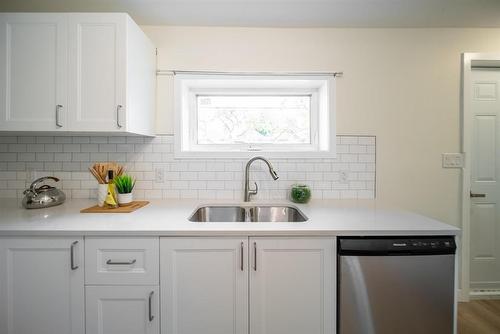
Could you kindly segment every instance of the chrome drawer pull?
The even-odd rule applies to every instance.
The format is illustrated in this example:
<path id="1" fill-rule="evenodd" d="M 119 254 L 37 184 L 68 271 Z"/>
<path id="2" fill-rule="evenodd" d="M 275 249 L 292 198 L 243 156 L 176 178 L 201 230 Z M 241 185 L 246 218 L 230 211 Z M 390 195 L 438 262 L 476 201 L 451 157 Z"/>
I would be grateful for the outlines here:
<path id="1" fill-rule="evenodd" d="M 244 271 L 244 244 L 245 243 L 241 242 L 240 249 L 240 270 L 243 271 Z"/>
<path id="2" fill-rule="evenodd" d="M 150 323 L 152 320 L 153 322 L 154 316 L 152 314 L 152 296 L 153 298 L 154 291 L 151 291 L 149 295 L 148 302 L 148 315 Z"/>
<path id="3" fill-rule="evenodd" d="M 121 105 L 117 105 L 116 112 L 116 124 L 118 128 L 122 128 L 122 126 L 120 122 L 120 113 L 121 111 L 123 106 Z"/>
<path id="4" fill-rule="evenodd" d="M 125 262 L 121 261 L 114 261 L 110 259 L 106 261 L 107 266 L 108 265 L 131 265 L 135 263 L 136 263 L 136 259 L 135 259 L 128 261 Z"/>
<path id="5" fill-rule="evenodd" d="M 78 241 L 75 241 L 71 244 L 70 249 L 70 264 L 71 270 L 75 270 L 79 268 L 79 266 L 77 265 L 75 265 L 74 250 L 76 246 L 78 243 Z"/>
<path id="6" fill-rule="evenodd" d="M 60 123 L 60 112 L 63 107 L 63 105 L 58 104 L 56 107 L 56 125 L 59 129 L 60 128 L 64 126 Z"/>
<path id="7" fill-rule="evenodd" d="M 254 263 L 253 267 L 254 271 L 257 271 L 257 245 L 255 241 L 253 245 L 254 247 Z"/>

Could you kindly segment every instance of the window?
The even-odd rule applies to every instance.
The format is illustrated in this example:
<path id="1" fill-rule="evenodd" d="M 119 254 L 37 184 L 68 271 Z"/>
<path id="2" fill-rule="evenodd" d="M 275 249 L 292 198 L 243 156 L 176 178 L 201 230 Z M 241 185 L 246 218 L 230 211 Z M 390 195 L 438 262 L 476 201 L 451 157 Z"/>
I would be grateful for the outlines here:
<path id="1" fill-rule="evenodd" d="M 177 74 L 175 79 L 176 129 L 176 157 L 247 157 L 261 151 L 268 156 L 291 157 L 318 157 L 334 155 L 335 142 L 334 119 L 331 104 L 333 77 L 320 76 L 260 75 L 253 76 L 247 75 Z"/>

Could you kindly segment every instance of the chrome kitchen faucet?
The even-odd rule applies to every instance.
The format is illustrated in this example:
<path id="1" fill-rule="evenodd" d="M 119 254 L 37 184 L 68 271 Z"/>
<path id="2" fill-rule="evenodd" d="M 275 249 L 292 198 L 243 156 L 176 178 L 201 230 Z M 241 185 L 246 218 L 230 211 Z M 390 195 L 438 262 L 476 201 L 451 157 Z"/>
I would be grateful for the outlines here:
<path id="1" fill-rule="evenodd" d="M 257 160 L 261 160 L 265 162 L 267 165 L 269 169 L 269 171 L 271 175 L 274 180 L 277 180 L 279 177 L 271 163 L 265 158 L 260 156 L 258 156 L 251 158 L 247 163 L 245 169 L 245 178 L 244 197 L 244 201 L 249 203 L 251 195 L 256 195 L 258 192 L 258 186 L 256 182 L 254 182 L 255 187 L 254 189 L 250 189 L 249 181 L 249 177 L 250 167 L 253 162 Z"/>

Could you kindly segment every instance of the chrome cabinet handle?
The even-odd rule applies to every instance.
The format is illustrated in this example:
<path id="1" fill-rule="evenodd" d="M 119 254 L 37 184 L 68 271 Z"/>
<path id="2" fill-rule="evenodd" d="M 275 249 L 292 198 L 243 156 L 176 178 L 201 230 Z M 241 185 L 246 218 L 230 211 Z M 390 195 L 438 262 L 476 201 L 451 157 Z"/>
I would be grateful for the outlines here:
<path id="1" fill-rule="evenodd" d="M 77 265 L 75 265 L 75 261 L 74 256 L 75 251 L 74 251 L 76 246 L 78 243 L 78 241 L 74 241 L 71 245 L 70 250 L 70 262 L 71 270 L 75 270 L 79 268 L 79 266 Z"/>
<path id="2" fill-rule="evenodd" d="M 116 114 L 116 120 L 117 126 L 118 128 L 122 128 L 122 125 L 120 123 L 120 113 L 123 106 L 121 105 L 117 105 Z"/>
<path id="3" fill-rule="evenodd" d="M 149 295 L 148 302 L 148 316 L 150 323 L 154 318 L 154 316 L 152 314 L 152 299 L 154 292 L 155 291 L 151 291 Z"/>
<path id="4" fill-rule="evenodd" d="M 131 265 L 135 263 L 136 263 L 136 259 L 135 259 L 128 261 L 114 261 L 110 259 L 106 261 L 107 266 L 108 265 Z"/>
<path id="5" fill-rule="evenodd" d="M 473 198 L 485 198 L 486 196 L 486 194 L 478 193 L 472 193 L 472 191 L 470 191 L 470 197 Z"/>
<path id="6" fill-rule="evenodd" d="M 63 107 L 62 105 L 58 104 L 56 107 L 56 125 L 59 129 L 60 128 L 64 126 L 60 123 L 60 111 Z"/>
<path id="7" fill-rule="evenodd" d="M 253 267 L 254 271 L 257 271 L 257 247 L 256 242 L 253 243 L 254 249 L 254 263 Z"/>
<path id="8" fill-rule="evenodd" d="M 241 242 L 240 247 L 240 270 L 243 271 L 244 271 L 244 242 Z"/>

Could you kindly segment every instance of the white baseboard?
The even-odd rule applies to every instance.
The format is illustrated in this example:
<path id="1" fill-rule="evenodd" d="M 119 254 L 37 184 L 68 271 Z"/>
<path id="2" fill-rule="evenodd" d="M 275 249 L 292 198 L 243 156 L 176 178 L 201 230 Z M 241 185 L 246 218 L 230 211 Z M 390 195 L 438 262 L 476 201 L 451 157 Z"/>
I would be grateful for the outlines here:
<path id="1" fill-rule="evenodd" d="M 475 290 L 471 290 L 470 293 L 470 299 L 472 300 L 485 299 L 500 299 L 500 289 L 479 289 Z"/>

